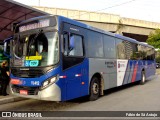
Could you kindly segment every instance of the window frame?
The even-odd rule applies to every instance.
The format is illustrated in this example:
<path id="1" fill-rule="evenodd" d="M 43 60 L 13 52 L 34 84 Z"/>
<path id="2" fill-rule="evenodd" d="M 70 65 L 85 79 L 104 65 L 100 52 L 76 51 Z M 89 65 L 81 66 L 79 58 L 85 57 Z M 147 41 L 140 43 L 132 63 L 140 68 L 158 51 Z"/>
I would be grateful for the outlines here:
<path id="1" fill-rule="evenodd" d="M 61 51 L 63 51 L 63 55 L 66 57 L 70 57 L 83 58 L 85 57 L 85 53 L 84 42 L 84 37 L 82 35 L 73 33 L 65 32 L 63 34 L 63 42 L 62 46 L 63 50 Z M 70 55 L 69 54 L 69 45 L 70 39 L 72 35 L 73 35 L 81 37 L 82 45 L 82 49 L 83 55 L 82 56 Z M 67 43 L 64 43 L 64 36 L 65 34 L 68 35 Z M 65 46 L 66 48 L 65 44 L 67 44 L 67 52 L 66 53 L 68 54 L 65 54 L 65 48 L 66 50 Z"/>
<path id="2" fill-rule="evenodd" d="M 125 40 L 119 38 L 115 38 L 115 46 L 116 50 L 115 48 L 116 52 L 116 59 L 118 59 L 127 60 L 126 51 L 125 45 L 124 47 L 123 51 L 124 49 L 123 54 L 125 55 L 124 58 L 120 58 L 118 48 L 117 47 L 119 46 L 117 46 L 120 42 L 118 41 L 121 41 L 122 44 Z"/>
<path id="3" fill-rule="evenodd" d="M 87 54 L 88 58 L 105 58 L 104 53 L 104 36 L 103 35 L 105 34 L 94 31 L 91 30 L 91 32 L 89 29 L 88 33 L 88 37 L 87 44 L 89 48 L 87 48 Z M 96 36 L 101 35 L 99 36 L 101 36 L 101 40 L 102 44 L 101 43 L 102 47 L 102 55 L 101 57 L 99 53 L 99 55 L 95 55 L 91 54 L 91 51 L 98 52 L 94 49 L 91 50 L 89 46 L 92 45 L 93 46 L 93 40 L 97 41 L 99 41 L 97 40 L 100 38 Z M 98 38 L 98 39 L 97 39 L 93 38 L 95 39 L 92 38 L 92 34 L 93 34 Z M 96 45 L 94 47 L 98 47 Z M 92 40 L 92 42 L 90 41 Z M 91 45 L 90 43 L 91 42 Z"/>
<path id="4" fill-rule="evenodd" d="M 117 59 L 116 45 L 116 41 L 115 37 L 110 36 L 106 34 L 104 34 L 103 37 L 103 50 L 104 58 L 106 59 Z M 114 49 L 113 47 L 114 51 L 114 58 L 112 56 L 112 58 L 107 56 L 105 49 L 106 48 L 105 45 L 106 40 L 108 42 L 107 40 L 111 40 L 109 39 L 105 39 L 105 37 L 110 38 L 112 38 L 114 41 L 114 45 L 113 43 L 114 47 L 113 45 Z"/>

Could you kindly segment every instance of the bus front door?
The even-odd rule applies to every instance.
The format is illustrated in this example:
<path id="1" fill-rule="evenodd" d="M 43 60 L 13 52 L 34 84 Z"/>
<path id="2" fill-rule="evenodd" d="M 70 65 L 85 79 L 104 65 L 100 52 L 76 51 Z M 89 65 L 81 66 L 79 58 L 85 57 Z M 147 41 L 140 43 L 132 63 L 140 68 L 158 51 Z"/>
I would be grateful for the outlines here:
<path id="1" fill-rule="evenodd" d="M 81 89 L 82 76 L 82 72 L 83 72 L 85 68 L 85 64 L 84 60 L 85 60 L 84 56 L 83 41 L 83 37 L 79 35 L 75 34 L 71 34 L 65 33 L 63 36 L 63 45 L 64 49 L 63 56 L 63 71 L 65 72 L 66 78 L 66 100 L 73 99 L 82 96 Z"/>

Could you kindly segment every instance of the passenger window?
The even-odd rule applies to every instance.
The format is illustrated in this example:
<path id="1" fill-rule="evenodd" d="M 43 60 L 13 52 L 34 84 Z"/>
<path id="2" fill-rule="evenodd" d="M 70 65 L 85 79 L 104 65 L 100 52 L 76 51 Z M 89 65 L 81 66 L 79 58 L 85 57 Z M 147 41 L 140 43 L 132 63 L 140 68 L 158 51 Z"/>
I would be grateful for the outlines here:
<path id="1" fill-rule="evenodd" d="M 99 33 L 97 33 L 92 31 L 88 33 L 88 45 L 87 50 L 88 48 L 88 56 L 90 57 L 94 57 L 92 58 L 99 57 L 97 58 L 101 57 L 104 57 L 103 48 L 103 36 Z"/>
<path id="2" fill-rule="evenodd" d="M 126 53 L 125 48 L 125 41 L 118 39 L 117 38 L 116 43 L 117 55 L 117 59 L 126 59 L 126 54 L 125 51 Z"/>
<path id="3" fill-rule="evenodd" d="M 110 59 L 115 59 L 116 57 L 115 43 L 115 39 L 116 38 L 112 37 L 105 35 L 104 38 L 104 50 L 105 58 Z"/>

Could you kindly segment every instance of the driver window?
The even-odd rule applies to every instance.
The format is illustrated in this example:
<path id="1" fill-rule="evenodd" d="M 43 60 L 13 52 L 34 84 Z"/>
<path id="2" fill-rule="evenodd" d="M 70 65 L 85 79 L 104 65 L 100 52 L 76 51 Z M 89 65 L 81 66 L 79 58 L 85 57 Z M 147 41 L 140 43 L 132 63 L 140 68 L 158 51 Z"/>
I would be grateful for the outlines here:
<path id="1" fill-rule="evenodd" d="M 71 35 L 69 41 L 69 45 L 68 49 L 69 47 L 69 51 L 68 55 L 71 56 L 83 56 L 83 47 L 82 36 L 76 35 Z"/>
<path id="2" fill-rule="evenodd" d="M 69 36 L 68 34 L 64 34 L 63 40 L 63 44 L 64 54 L 66 56 L 83 56 L 84 55 L 83 48 L 83 41 L 82 36 L 77 35 L 73 34 L 72 34 Z"/>

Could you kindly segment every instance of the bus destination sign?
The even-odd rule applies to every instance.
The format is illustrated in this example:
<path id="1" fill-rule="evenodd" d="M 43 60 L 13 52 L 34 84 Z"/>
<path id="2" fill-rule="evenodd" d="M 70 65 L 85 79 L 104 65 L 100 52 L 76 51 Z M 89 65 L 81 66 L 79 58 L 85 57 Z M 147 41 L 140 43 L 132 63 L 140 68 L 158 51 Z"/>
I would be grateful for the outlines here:
<path id="1" fill-rule="evenodd" d="M 35 29 L 43 27 L 45 27 L 49 26 L 50 22 L 50 20 L 48 19 L 44 19 L 46 20 L 41 20 L 35 23 L 24 25 L 19 27 L 19 32 L 23 32 L 29 30 Z"/>

